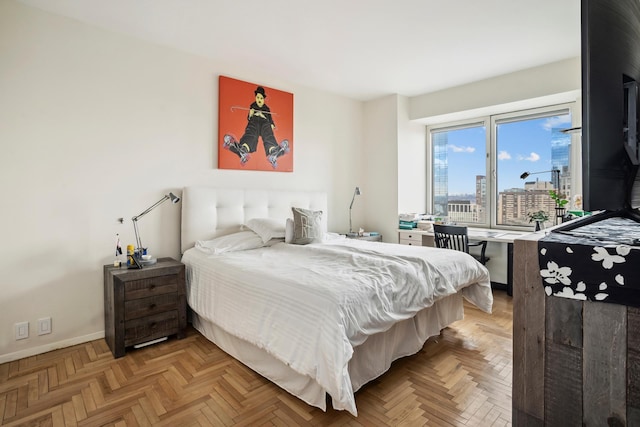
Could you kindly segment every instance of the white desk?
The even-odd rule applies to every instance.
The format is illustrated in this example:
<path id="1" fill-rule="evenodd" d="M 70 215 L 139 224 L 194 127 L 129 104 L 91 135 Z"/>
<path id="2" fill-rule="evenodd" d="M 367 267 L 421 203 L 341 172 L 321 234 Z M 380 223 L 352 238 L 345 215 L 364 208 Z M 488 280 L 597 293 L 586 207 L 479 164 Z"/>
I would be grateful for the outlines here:
<path id="1" fill-rule="evenodd" d="M 491 229 L 472 227 L 468 227 L 468 235 L 470 240 L 484 240 L 491 242 L 501 243 L 507 245 L 507 279 L 506 288 L 508 295 L 512 295 L 513 281 L 513 244 L 514 240 L 522 237 L 532 232 L 523 232 L 508 230 Z M 415 228 L 413 229 L 398 229 L 399 237 L 399 242 L 403 235 L 409 233 L 413 236 L 422 236 L 422 246 L 434 246 L 433 239 L 434 234 L 433 230 L 423 230 Z M 430 239 L 425 239 L 425 237 L 430 237 Z"/>

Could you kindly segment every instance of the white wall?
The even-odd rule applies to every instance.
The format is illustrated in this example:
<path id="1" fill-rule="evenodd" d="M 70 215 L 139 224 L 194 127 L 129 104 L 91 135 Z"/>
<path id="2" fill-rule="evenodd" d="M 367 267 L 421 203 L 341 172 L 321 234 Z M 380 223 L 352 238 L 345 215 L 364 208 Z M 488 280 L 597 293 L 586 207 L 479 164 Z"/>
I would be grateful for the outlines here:
<path id="1" fill-rule="evenodd" d="M 363 195 L 361 196 L 365 209 L 364 217 L 368 226 L 364 229 L 381 232 L 384 241 L 397 243 L 398 161 L 398 95 L 390 95 L 385 97 L 365 103 L 364 115 L 366 119 L 366 123 L 364 127 L 364 150 L 360 156 L 364 161 L 364 182 L 362 186 Z"/>
<path id="2" fill-rule="evenodd" d="M 365 125 L 364 129 L 365 151 L 362 155 L 365 160 L 365 181 L 367 188 L 362 189 L 365 208 L 364 216 L 368 229 L 381 232 L 385 242 L 398 243 L 398 212 L 425 212 L 426 200 L 426 180 L 425 161 L 426 157 L 425 126 L 409 119 L 409 98 L 396 95 L 391 95 L 365 103 Z"/>
<path id="3" fill-rule="evenodd" d="M 429 124 L 458 120 L 485 115 L 502 113 L 574 101 L 581 97 L 581 59 L 577 57 L 459 86 L 440 91 L 412 97 L 410 101 L 410 119 Z"/>
<path id="4" fill-rule="evenodd" d="M 410 99 L 402 96 L 399 100 L 398 123 L 398 213 L 426 213 L 427 181 L 426 167 L 427 145 L 426 127 L 417 121 L 410 121 Z"/>
<path id="5" fill-rule="evenodd" d="M 353 165 L 362 154 L 363 103 L 319 91 L 292 85 L 256 70 L 237 69 L 231 64 L 217 62 L 106 31 L 6 0 L 0 3 L 0 179 L 4 183 L 0 206 L 3 243 L 0 256 L 0 363 L 103 336 L 103 265 L 113 262 L 116 232 L 120 234 L 123 245 L 134 242 L 131 219 L 171 190 L 179 195 L 183 186 L 198 184 L 240 188 L 248 187 L 322 190 L 328 192 L 329 229 L 345 232 L 348 227 L 348 206 L 354 185 L 363 185 L 362 167 Z M 294 93 L 294 173 L 217 170 L 217 78 L 221 74 Z M 180 207 L 165 203 L 138 222 L 143 241 L 155 255 L 179 258 L 179 229 Z M 36 336 L 36 319 L 52 316 L 53 334 Z M 14 341 L 14 323 L 30 321 L 30 339 Z M 354 212 L 354 220 L 361 224 L 363 212 Z M 116 222 L 122 216 L 125 224 Z"/>

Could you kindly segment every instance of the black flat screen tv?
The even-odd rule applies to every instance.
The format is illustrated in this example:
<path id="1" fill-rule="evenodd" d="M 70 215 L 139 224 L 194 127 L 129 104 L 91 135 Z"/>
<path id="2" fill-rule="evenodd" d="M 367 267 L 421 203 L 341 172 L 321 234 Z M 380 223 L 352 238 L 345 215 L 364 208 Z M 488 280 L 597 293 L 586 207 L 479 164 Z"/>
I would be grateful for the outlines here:
<path id="1" fill-rule="evenodd" d="M 640 161 L 640 151 L 638 145 L 638 84 L 640 80 L 640 0 L 582 0 L 581 6 L 582 78 L 582 166 L 583 208 L 588 211 L 612 211 L 631 210 L 631 192 Z"/>

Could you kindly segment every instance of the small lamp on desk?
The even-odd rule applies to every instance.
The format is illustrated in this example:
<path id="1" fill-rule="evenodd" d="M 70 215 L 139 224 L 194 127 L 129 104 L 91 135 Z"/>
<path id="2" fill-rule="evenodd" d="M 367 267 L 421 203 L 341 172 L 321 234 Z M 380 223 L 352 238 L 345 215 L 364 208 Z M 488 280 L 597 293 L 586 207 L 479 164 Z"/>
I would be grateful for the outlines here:
<path id="1" fill-rule="evenodd" d="M 138 215 L 133 217 L 132 220 L 134 226 L 134 230 L 136 243 L 136 249 L 138 256 L 142 257 L 143 253 L 147 249 L 142 246 L 141 239 L 139 233 L 137 224 L 138 220 L 161 204 L 167 200 L 171 200 L 172 204 L 177 204 L 181 199 L 170 192 L 157 202 Z M 143 259 L 143 262 L 136 262 L 137 268 L 142 268 L 144 261 L 150 261 Z M 153 262 L 146 262 L 149 264 L 153 264 L 155 261 Z"/>
<path id="2" fill-rule="evenodd" d="M 352 228 L 352 209 L 354 202 L 355 198 L 357 195 L 361 195 L 361 192 L 358 186 L 356 186 L 354 192 L 351 203 L 349 209 L 349 235 L 354 235 Z"/>

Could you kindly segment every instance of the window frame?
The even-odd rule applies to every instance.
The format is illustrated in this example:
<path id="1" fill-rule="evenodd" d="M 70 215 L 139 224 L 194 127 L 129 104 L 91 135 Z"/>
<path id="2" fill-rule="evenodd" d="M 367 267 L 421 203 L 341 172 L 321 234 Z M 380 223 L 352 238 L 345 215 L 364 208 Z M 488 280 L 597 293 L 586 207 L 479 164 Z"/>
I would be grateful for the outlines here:
<path id="1" fill-rule="evenodd" d="M 427 143 L 426 176 L 429 181 L 426 186 L 427 212 L 433 212 L 435 205 L 435 186 L 433 162 L 434 158 L 433 152 L 434 148 L 432 137 L 434 132 L 450 131 L 479 126 L 485 126 L 486 157 L 485 162 L 488 199 L 487 214 L 484 223 L 460 223 L 470 227 L 474 227 L 526 231 L 534 226 L 502 225 L 497 225 L 497 204 L 498 200 L 497 177 L 497 124 L 506 123 L 565 114 L 571 114 L 571 124 L 567 128 L 576 127 L 577 116 L 576 118 L 577 102 L 569 102 L 519 110 L 509 111 L 465 119 L 428 125 L 426 129 Z M 581 135 L 572 133 L 570 154 L 571 188 L 575 190 L 574 194 L 582 194 Z"/>

